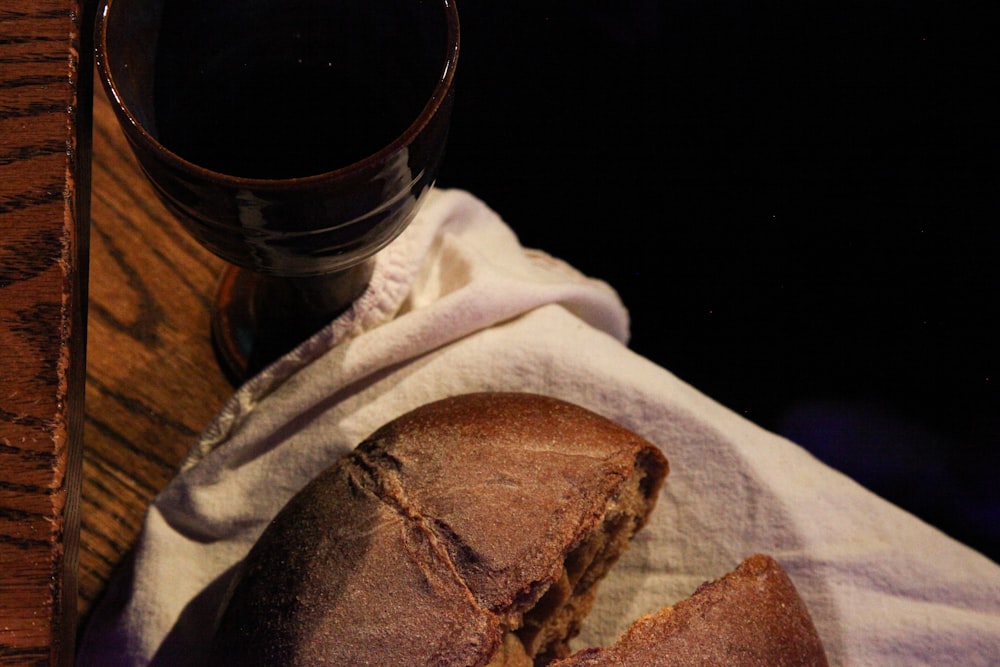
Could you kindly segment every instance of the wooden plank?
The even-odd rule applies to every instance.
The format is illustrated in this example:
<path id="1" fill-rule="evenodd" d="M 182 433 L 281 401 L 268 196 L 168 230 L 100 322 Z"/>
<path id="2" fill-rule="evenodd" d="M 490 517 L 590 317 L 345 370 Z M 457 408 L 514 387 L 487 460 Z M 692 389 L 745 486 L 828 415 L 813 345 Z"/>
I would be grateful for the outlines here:
<path id="1" fill-rule="evenodd" d="M 0 10 L 0 665 L 71 664 L 76 601 L 87 292 L 91 68 L 88 6 L 81 0 L 6 0 Z"/>
<path id="2" fill-rule="evenodd" d="M 100 597 L 108 581 L 134 543 L 150 501 L 175 474 L 181 459 L 233 389 L 217 365 L 209 335 L 209 319 L 214 289 L 224 263 L 195 242 L 160 203 L 132 155 L 102 89 L 95 90 L 94 115 L 90 293 L 82 497 L 79 609 L 83 621 Z"/>

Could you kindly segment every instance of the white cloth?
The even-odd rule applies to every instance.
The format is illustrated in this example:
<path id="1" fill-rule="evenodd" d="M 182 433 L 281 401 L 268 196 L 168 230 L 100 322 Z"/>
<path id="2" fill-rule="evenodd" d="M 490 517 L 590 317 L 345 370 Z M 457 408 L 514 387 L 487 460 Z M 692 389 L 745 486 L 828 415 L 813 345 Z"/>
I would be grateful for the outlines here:
<path id="1" fill-rule="evenodd" d="M 523 390 L 560 397 L 596 411 L 648 438 L 663 449 L 672 467 L 653 519 L 603 584 L 578 646 L 610 643 L 632 619 L 689 595 L 699 583 L 722 575 L 751 553 L 768 552 L 783 564 L 808 605 L 834 666 L 1000 665 L 1000 566 L 829 469 L 795 444 L 763 430 L 627 348 L 628 314 L 611 288 L 542 253 L 522 248 L 509 228 L 486 205 L 465 192 L 435 190 L 407 231 L 379 255 L 371 287 L 349 312 L 238 391 L 193 448 L 180 473 L 153 502 L 132 559 L 113 580 L 82 641 L 78 661 L 81 666 L 197 664 L 230 573 L 280 507 L 309 480 L 386 421 L 436 398 L 480 390 Z"/>

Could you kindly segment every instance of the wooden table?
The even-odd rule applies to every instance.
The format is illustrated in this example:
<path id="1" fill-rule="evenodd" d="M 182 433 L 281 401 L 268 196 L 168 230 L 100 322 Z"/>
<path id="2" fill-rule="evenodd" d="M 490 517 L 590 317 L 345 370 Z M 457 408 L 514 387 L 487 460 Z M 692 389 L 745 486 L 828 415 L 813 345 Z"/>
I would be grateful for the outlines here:
<path id="1" fill-rule="evenodd" d="M 76 632 L 135 539 L 150 499 L 168 482 L 189 446 L 232 390 L 217 366 L 208 337 L 209 304 L 221 263 L 193 242 L 157 201 L 133 159 L 101 90 L 93 91 L 90 34 L 91 0 L 6 0 L 0 8 L 0 665 L 71 664 Z"/>
<path id="2" fill-rule="evenodd" d="M 90 85 L 86 11 L 82 0 L 5 0 L 0 7 L 0 664 L 66 664 L 72 659 L 76 578 L 85 334 Z"/>
<path id="3" fill-rule="evenodd" d="M 209 313 L 215 285 L 223 263 L 198 245 L 163 207 L 140 172 L 101 89 L 94 96 L 89 319 L 79 565 L 79 612 L 83 620 L 103 591 L 108 578 L 134 542 L 150 499 L 172 478 L 181 459 L 233 389 L 218 367 L 209 338 Z"/>

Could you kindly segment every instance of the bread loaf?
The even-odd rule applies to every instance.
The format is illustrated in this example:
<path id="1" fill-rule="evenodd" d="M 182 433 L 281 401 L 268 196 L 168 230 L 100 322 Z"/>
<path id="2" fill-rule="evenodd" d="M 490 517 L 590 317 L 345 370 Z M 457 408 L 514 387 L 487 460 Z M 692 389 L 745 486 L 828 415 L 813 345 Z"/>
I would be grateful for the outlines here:
<path id="1" fill-rule="evenodd" d="M 429 404 L 388 423 L 296 495 L 263 533 L 237 573 L 213 641 L 211 664 L 280 665 L 529 667 L 569 655 L 568 643 L 591 607 L 597 585 L 652 512 L 669 465 L 658 448 L 613 422 L 566 402 L 531 394 L 467 394 Z"/>
<path id="2" fill-rule="evenodd" d="M 704 584 L 689 598 L 635 622 L 613 647 L 605 649 L 585 649 L 567 659 L 554 662 L 550 667 L 719 667 L 826 667 L 827 663 L 824 650 L 809 613 L 791 581 L 778 563 L 769 556 L 758 554 L 745 560 L 732 572 L 716 581 Z"/>

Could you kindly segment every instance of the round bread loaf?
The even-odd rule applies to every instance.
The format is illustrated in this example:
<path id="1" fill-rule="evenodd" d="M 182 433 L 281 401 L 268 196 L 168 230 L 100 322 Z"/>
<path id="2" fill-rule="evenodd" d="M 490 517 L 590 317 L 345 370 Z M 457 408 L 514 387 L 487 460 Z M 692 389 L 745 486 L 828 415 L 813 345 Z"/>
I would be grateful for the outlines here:
<path id="1" fill-rule="evenodd" d="M 746 559 L 733 571 L 718 580 L 704 584 L 689 598 L 636 621 L 613 647 L 585 649 L 567 659 L 551 663 L 551 667 L 719 667 L 824 667 L 828 664 L 822 644 L 806 607 L 793 584 L 778 562 L 766 555 L 756 554 Z"/>
<path id="2" fill-rule="evenodd" d="M 469 394 L 428 404 L 388 423 L 299 492 L 271 523 L 241 565 L 215 634 L 210 664 L 475 667 L 529 667 L 569 655 L 568 643 L 591 607 L 597 585 L 652 512 L 669 465 L 660 451 L 639 436 L 590 411 L 555 399 L 529 394 Z"/>

